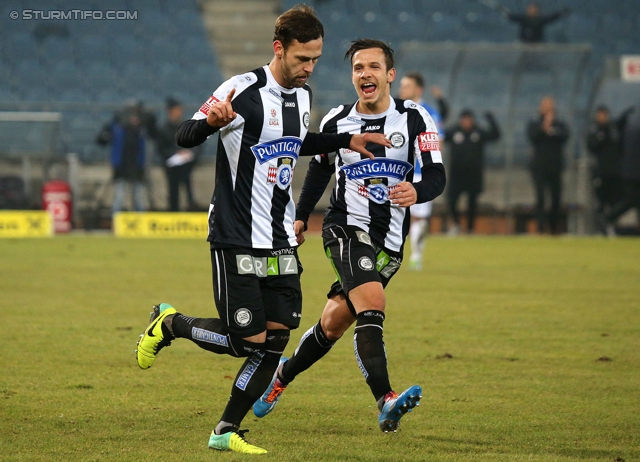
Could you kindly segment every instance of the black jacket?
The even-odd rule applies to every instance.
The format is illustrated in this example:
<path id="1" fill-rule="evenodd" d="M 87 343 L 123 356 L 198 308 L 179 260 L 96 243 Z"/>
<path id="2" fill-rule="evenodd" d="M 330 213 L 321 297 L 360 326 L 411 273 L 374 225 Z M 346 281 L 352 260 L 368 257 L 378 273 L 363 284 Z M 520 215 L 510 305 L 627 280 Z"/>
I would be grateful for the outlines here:
<path id="1" fill-rule="evenodd" d="M 528 127 L 528 136 L 533 148 L 533 156 L 531 160 L 531 169 L 536 172 L 560 175 L 564 167 L 563 152 L 564 146 L 570 135 L 569 127 L 563 122 L 556 118 L 552 124 L 552 133 L 548 134 L 542 130 L 543 117 L 541 115 L 538 119 L 530 121 Z"/>
<path id="2" fill-rule="evenodd" d="M 594 123 L 589 127 L 586 139 L 587 146 L 589 150 L 595 157 L 597 163 L 594 169 L 594 175 L 598 177 L 609 178 L 620 177 L 620 171 L 622 151 L 621 140 L 617 124 L 612 122 L 605 124 Z"/>
<path id="3" fill-rule="evenodd" d="M 487 113 L 486 118 L 489 125 L 489 129 L 482 129 L 476 125 L 471 131 L 466 132 L 458 124 L 445 130 L 445 142 L 449 145 L 448 153 L 450 164 L 448 169 L 450 187 L 477 193 L 481 192 L 483 187 L 484 145 L 487 141 L 497 140 L 500 136 L 500 131 L 497 122 L 491 114 Z"/>

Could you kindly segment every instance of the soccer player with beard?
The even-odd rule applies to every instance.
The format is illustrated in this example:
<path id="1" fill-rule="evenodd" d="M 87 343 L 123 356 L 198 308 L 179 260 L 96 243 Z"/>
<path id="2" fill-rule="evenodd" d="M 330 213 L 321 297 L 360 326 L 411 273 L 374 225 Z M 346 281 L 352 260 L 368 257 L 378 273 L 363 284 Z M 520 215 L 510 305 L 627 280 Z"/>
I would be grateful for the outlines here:
<path id="1" fill-rule="evenodd" d="M 299 327 L 302 307 L 300 280 L 301 267 L 296 250 L 297 241 L 294 229 L 295 207 L 291 192 L 291 180 L 298 157 L 349 148 L 372 158 L 372 153 L 366 149 L 367 141 L 391 146 L 383 134 L 320 134 L 308 132 L 311 104 L 311 90 L 306 84 L 322 51 L 323 26 L 309 6 L 299 4 L 277 18 L 273 43 L 274 57 L 268 65 L 234 77 L 223 83 L 193 117 L 181 125 L 176 135 L 177 144 L 186 148 L 196 147 L 214 133 L 220 132 L 216 164 L 216 184 L 209 211 L 209 232 L 213 277 L 214 298 L 220 318 L 196 318 L 184 315 L 166 302 L 153 307 L 150 324 L 139 341 L 136 355 L 139 367 L 146 369 L 152 366 L 159 351 L 177 338 L 186 338 L 210 352 L 246 358 L 233 383 L 231 395 L 221 418 L 211 435 L 208 444 L 210 448 L 262 455 L 268 451 L 246 442 L 239 427 L 244 417 L 269 384 L 289 339 L 289 330 Z"/>
<path id="2" fill-rule="evenodd" d="M 342 149 L 317 156 L 311 162 L 297 207 L 295 229 L 300 241 L 310 214 L 335 172 L 336 182 L 324 220 L 322 234 L 325 252 L 336 272 L 337 280 L 331 287 L 320 321 L 304 334 L 292 358 L 282 360 L 271 383 L 259 401 L 254 404 L 254 413 L 261 418 L 273 409 L 282 393 L 295 377 L 323 357 L 355 321 L 354 348 L 357 361 L 379 408 L 378 424 L 383 432 L 396 431 L 402 416 L 418 404 L 421 397 L 421 386 L 414 385 L 398 395 L 391 387 L 383 338 L 386 302 L 384 288 L 399 268 L 402 261 L 404 242 L 409 229 L 410 217 L 408 208 L 414 204 L 432 200 L 443 192 L 445 184 L 445 173 L 440 152 L 437 126 L 424 108 L 412 101 L 395 99 L 390 96 L 390 87 L 396 75 L 393 65 L 393 51 L 387 44 L 376 40 L 363 39 L 354 41 L 344 57 L 351 59 L 353 84 L 359 99 L 353 104 L 340 106 L 330 111 L 322 122 L 322 132 L 387 133 L 392 147 L 373 146 L 374 159 L 366 159 L 350 150 Z M 412 166 L 416 157 L 422 168 L 422 181 L 413 182 Z"/>

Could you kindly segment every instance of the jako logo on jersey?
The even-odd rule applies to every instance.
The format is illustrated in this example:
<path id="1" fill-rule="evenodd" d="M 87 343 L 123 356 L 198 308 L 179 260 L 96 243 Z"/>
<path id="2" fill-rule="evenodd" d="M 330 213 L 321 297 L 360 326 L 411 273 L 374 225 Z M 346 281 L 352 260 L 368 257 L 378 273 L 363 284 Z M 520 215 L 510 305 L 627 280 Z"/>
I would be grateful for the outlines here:
<path id="1" fill-rule="evenodd" d="M 367 126 L 365 129 L 365 131 L 373 131 L 378 130 L 382 127 L 378 125 L 374 125 L 376 126 Z"/>
<path id="2" fill-rule="evenodd" d="M 285 108 L 294 108 L 296 107 L 296 103 L 294 102 L 285 102 L 284 105 Z"/>
<path id="3" fill-rule="evenodd" d="M 377 178 L 386 177 L 396 179 L 402 182 L 406 177 L 407 173 L 413 168 L 410 164 L 404 161 L 388 158 L 377 158 L 364 160 L 351 164 L 342 166 L 341 169 L 350 180 Z"/>
<path id="4" fill-rule="evenodd" d="M 251 149 L 254 155 L 260 164 L 263 164 L 277 158 L 286 157 L 293 158 L 297 161 L 301 149 L 302 141 L 299 137 L 287 136 L 278 139 L 257 145 L 252 146 Z"/>
<path id="5" fill-rule="evenodd" d="M 439 137 L 437 132 L 423 132 L 418 135 L 419 148 L 421 152 L 428 151 L 440 151 L 439 142 Z"/>

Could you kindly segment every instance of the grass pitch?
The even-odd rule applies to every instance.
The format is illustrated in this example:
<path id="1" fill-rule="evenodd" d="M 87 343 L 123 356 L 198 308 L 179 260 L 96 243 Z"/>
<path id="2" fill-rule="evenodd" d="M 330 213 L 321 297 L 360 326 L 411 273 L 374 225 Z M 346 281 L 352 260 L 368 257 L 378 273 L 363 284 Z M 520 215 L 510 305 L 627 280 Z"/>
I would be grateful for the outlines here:
<path id="1" fill-rule="evenodd" d="M 377 427 L 375 404 L 354 360 L 350 333 L 336 345 L 330 354 L 290 386 L 275 411 L 262 421 L 250 414 L 245 420 L 248 441 L 270 450 L 266 456 L 246 456 L 207 450 L 208 436 L 221 414 L 241 360 L 205 352 L 189 342 L 179 340 L 162 352 L 151 370 L 138 370 L 133 353 L 138 335 L 145 329 L 151 304 L 166 300 L 188 315 L 214 316 L 208 245 L 196 240 L 125 240 L 73 236 L 44 240 L 0 240 L 0 299 L 2 326 L 0 349 L 0 461 L 176 461 L 227 461 L 254 458 L 269 461 L 334 461 L 513 460 L 544 461 L 640 459 L 640 241 L 632 239 L 512 238 L 429 238 L 424 271 L 411 273 L 403 267 L 387 289 L 386 344 L 392 383 L 398 392 L 415 383 L 422 385 L 425 394 L 420 407 L 404 418 L 398 434 L 382 434 Z M 303 264 L 304 318 L 286 350 L 291 355 L 301 334 L 319 318 L 333 274 L 318 237 L 310 237 L 300 251 Z"/>

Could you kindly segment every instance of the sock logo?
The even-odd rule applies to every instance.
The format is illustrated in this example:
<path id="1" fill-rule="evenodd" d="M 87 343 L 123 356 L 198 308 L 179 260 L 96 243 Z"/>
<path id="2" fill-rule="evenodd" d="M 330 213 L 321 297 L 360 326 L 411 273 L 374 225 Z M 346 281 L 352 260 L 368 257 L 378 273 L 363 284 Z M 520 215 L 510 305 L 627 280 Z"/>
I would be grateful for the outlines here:
<path id="1" fill-rule="evenodd" d="M 252 320 L 252 316 L 251 312 L 247 309 L 245 308 L 241 308 L 235 312 L 235 320 L 238 325 L 242 327 L 244 327 L 250 324 Z"/>
<path id="2" fill-rule="evenodd" d="M 252 357 L 240 375 L 236 383 L 236 386 L 243 391 L 245 391 L 249 381 L 256 371 L 261 363 L 262 359 L 264 356 L 264 352 L 256 352 Z"/>
<path id="3" fill-rule="evenodd" d="M 221 346 L 228 347 L 228 342 L 226 336 L 199 328 L 193 326 L 192 331 L 192 339 L 208 343 L 216 344 Z"/>

